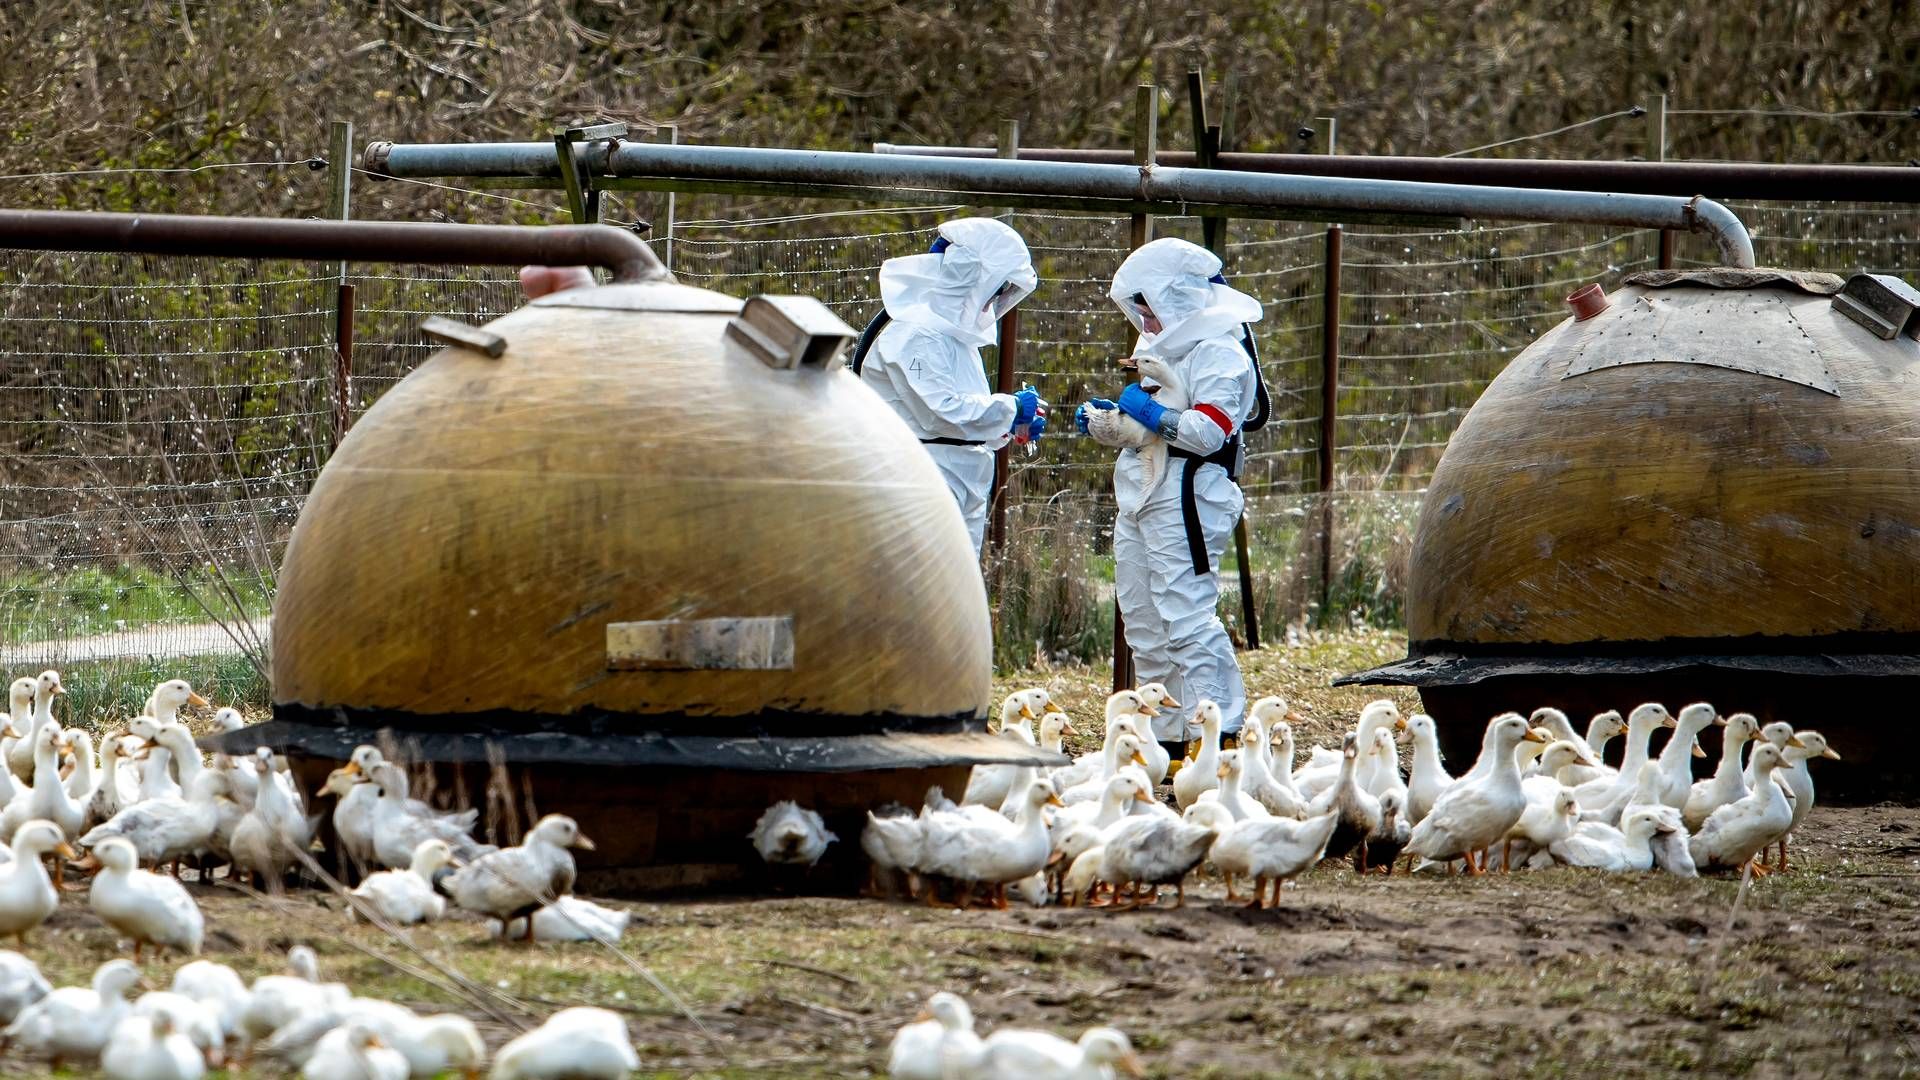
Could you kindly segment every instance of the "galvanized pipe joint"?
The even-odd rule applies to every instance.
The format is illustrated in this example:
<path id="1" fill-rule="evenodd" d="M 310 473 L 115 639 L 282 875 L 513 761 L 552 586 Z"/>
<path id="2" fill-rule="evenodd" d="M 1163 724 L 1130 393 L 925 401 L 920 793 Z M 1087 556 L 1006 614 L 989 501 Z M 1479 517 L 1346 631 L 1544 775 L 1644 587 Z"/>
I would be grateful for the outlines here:
<path id="1" fill-rule="evenodd" d="M 593 175 L 616 178 L 807 185 L 815 196 L 821 186 L 845 189 L 827 194 L 851 198 L 881 198 L 902 188 L 953 194 L 958 199 L 991 203 L 994 195 L 1108 200 L 1119 203 L 1164 205 L 1169 212 L 1200 213 L 1250 207 L 1576 223 L 1703 232 L 1715 239 L 1723 266 L 1753 267 L 1752 239 L 1736 215 L 1720 204 L 1696 198 L 1240 172 L 1201 169 L 958 158 L 930 158 L 842 152 L 636 143 L 597 143 L 578 147 Z M 394 177 L 557 177 L 559 168 L 550 145 L 542 143 L 412 144 L 372 143 L 363 160 L 368 171 Z"/>

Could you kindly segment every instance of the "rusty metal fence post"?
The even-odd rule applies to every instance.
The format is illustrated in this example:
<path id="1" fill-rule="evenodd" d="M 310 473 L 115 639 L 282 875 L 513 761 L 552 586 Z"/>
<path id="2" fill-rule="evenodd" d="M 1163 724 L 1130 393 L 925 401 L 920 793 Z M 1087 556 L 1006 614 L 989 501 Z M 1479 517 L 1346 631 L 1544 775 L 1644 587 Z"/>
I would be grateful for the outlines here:
<path id="1" fill-rule="evenodd" d="M 1145 166 L 1154 164 L 1157 148 L 1157 86 L 1142 83 L 1136 89 L 1134 129 L 1134 155 L 1136 164 Z M 1134 685 L 1135 675 L 1132 654 L 1125 638 L 1124 620 L 1116 594 L 1114 604 L 1113 661 L 1112 685 L 1115 692 Z M 1151 217 L 1143 212 L 1130 216 L 1130 250 L 1143 246 L 1152 239 Z"/>
<path id="2" fill-rule="evenodd" d="M 1319 423 L 1318 481 L 1318 533 L 1320 617 L 1323 626 L 1332 618 L 1335 468 L 1338 443 L 1337 439 L 1343 245 L 1342 227 L 1337 223 L 1327 228 L 1323 266 L 1323 298 L 1321 380 L 1321 412 Z M 1316 119 L 1316 126 L 1324 127 L 1324 153 L 1336 153 L 1337 119 L 1329 117 Z"/>
<path id="3" fill-rule="evenodd" d="M 1232 110 L 1231 79 L 1223 97 L 1222 124 L 1209 125 L 1205 99 L 1203 70 L 1197 67 L 1188 71 L 1188 86 L 1197 168 L 1216 169 L 1219 155 L 1228 143 Z M 1253 586 L 1250 536 L 1245 507 L 1234 525 L 1234 541 L 1245 643 L 1247 649 L 1260 649 L 1260 640 L 1257 604 Z M 1206 247 L 1225 262 L 1228 218 L 1205 217 L 1203 221 L 1203 235 Z"/>
<path id="4" fill-rule="evenodd" d="M 351 389 L 355 302 L 353 285 L 347 281 L 347 264 L 343 261 L 338 265 L 336 276 L 334 365 L 332 375 L 332 407 L 328 446 L 330 452 L 337 447 L 351 423 Z M 329 219 L 348 220 L 350 216 L 350 198 L 353 157 L 353 124 L 349 121 L 333 121 L 330 126 L 329 153 L 330 180 Z"/>
<path id="5" fill-rule="evenodd" d="M 988 549 L 996 558 L 1004 553 L 1010 470 L 1010 445 L 996 451 L 988 531 Z M 1017 307 L 1001 317 L 998 327 L 998 366 L 995 390 L 1002 395 L 1015 392 L 1015 366 L 1018 350 L 1019 317 Z M 1002 120 L 998 157 L 1010 159 L 1018 157 L 1018 120 Z"/>

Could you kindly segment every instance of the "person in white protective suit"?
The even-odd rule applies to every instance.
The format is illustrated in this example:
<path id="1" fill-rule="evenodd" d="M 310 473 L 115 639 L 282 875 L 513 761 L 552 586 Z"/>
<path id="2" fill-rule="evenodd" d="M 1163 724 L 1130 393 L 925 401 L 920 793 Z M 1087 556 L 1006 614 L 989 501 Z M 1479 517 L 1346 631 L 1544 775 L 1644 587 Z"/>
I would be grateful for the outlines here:
<path id="1" fill-rule="evenodd" d="M 962 512 L 976 552 L 982 547 L 996 451 L 1013 439 L 1023 443 L 1038 439 L 1045 429 L 1047 405 L 1031 387 L 1014 394 L 992 393 L 982 363 L 980 347 L 996 343 L 999 320 L 1032 291 L 1038 281 L 1025 243 L 1011 227 L 990 218 L 966 218 L 943 223 L 931 253 L 886 259 L 878 275 L 884 311 L 867 329 L 854 353 L 854 370 L 913 430 L 943 475 Z"/>
<path id="2" fill-rule="evenodd" d="M 1123 413 L 1166 440 L 1169 459 L 1165 474 L 1134 514 L 1121 513 L 1116 520 L 1114 540 L 1116 594 L 1139 680 L 1162 682 L 1186 711 L 1165 710 L 1154 722 L 1155 735 L 1177 758 L 1185 750 L 1193 708 L 1204 698 L 1221 707 L 1223 734 L 1238 736 L 1247 698 L 1231 640 L 1217 614 L 1219 561 L 1244 504 L 1238 483 L 1242 433 L 1264 424 L 1268 407 L 1247 325 L 1263 317 L 1259 301 L 1224 284 L 1219 257 L 1187 241 L 1165 237 L 1136 249 L 1117 270 L 1109 295 L 1140 333 L 1134 356 L 1161 359 L 1179 380 L 1189 407 L 1168 409 L 1153 398 L 1158 386 L 1146 380 L 1127 386 L 1117 401 L 1093 399 L 1075 411 L 1079 429 L 1112 446 L 1113 419 Z M 1128 448 L 1117 457 L 1114 479 L 1116 498 L 1123 507 L 1139 502 L 1145 470 L 1140 451 Z"/>

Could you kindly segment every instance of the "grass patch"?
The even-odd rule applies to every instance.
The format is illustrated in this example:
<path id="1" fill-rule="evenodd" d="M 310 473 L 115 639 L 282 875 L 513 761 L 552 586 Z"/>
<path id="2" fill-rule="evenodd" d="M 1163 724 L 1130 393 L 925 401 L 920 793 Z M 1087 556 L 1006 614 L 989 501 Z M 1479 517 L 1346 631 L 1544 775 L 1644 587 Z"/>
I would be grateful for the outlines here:
<path id="1" fill-rule="evenodd" d="M 60 572 L 32 571 L 8 578 L 0 590 L 0 638 L 11 644 L 122 632 L 156 624 L 209 622 L 209 616 L 195 596 L 202 597 L 224 616 L 229 606 L 216 598 L 220 593 L 213 580 L 196 575 L 184 581 L 139 565 L 88 567 Z M 272 582 L 235 579 L 234 584 L 240 595 L 242 613 L 263 619 L 271 610 Z"/>

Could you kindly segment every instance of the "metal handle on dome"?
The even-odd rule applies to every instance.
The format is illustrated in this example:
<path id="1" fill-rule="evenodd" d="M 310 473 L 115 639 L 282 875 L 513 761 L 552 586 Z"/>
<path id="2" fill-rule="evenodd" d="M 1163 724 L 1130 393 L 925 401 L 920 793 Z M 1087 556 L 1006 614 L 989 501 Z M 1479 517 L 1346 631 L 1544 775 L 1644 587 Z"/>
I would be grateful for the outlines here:
<path id="1" fill-rule="evenodd" d="M 511 226 L 397 222 L 341 221 L 62 211 L 0 210 L 0 247 L 37 250 L 111 252 L 310 261 L 388 262 L 451 265 L 496 265 L 599 266 L 610 270 L 616 282 L 671 280 L 671 275 L 647 244 L 625 230 L 603 225 Z"/>

